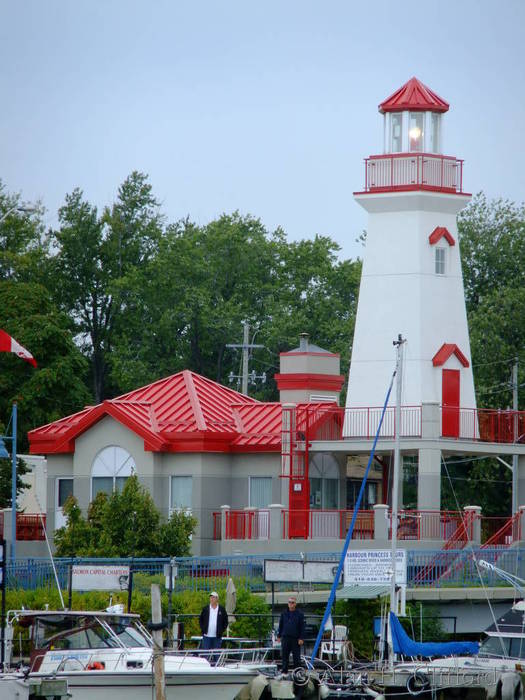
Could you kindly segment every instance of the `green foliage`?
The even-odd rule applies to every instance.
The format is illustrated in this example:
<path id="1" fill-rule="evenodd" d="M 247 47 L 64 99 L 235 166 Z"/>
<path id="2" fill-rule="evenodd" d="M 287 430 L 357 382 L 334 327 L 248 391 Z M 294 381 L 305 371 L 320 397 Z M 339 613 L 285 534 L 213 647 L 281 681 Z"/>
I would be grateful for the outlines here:
<path id="1" fill-rule="evenodd" d="M 19 195 L 10 195 L 6 190 L 4 185 L 0 179 L 0 280 L 27 281 L 36 282 L 41 280 L 46 257 L 49 251 L 44 234 L 44 226 L 42 222 L 42 217 L 44 210 L 42 206 L 31 207 L 31 211 L 21 211 L 22 204 Z"/>
<path id="2" fill-rule="evenodd" d="M 518 205 L 501 199 L 490 201 L 482 194 L 478 194 L 458 218 L 458 223 L 473 367 L 478 408 L 512 408 L 512 391 L 511 372 L 515 358 L 519 358 L 518 386 L 525 384 L 525 265 L 525 204 Z M 476 503 L 482 507 L 484 515 L 502 515 L 511 511 L 511 472 L 494 459 L 463 461 L 451 459 L 442 473 L 443 507 L 455 509 L 472 502 L 472 494 L 476 493 Z M 519 391 L 519 407 L 522 411 L 525 407 L 525 392 Z"/>
<path id="3" fill-rule="evenodd" d="M 512 404 L 511 369 L 515 357 L 521 356 L 518 380 L 518 386 L 525 382 L 525 275 L 525 206 L 501 200 L 488 201 L 483 194 L 478 194 L 458 218 L 466 301 L 469 321 L 472 357 L 478 398 L 478 406 L 505 408 Z M 525 392 L 521 392 L 520 408 L 525 408 Z"/>
<path id="4" fill-rule="evenodd" d="M 0 326 L 33 354 L 39 365 L 36 369 L 12 353 L 0 353 L 0 432 L 3 433 L 14 402 L 18 403 L 18 452 L 27 450 L 27 431 L 35 427 L 55 420 L 79 410 L 89 402 L 90 396 L 83 381 L 86 375 L 87 363 L 74 343 L 69 319 L 58 311 L 51 301 L 48 292 L 38 284 L 0 280 Z"/>
<path id="5" fill-rule="evenodd" d="M 282 230 L 267 231 L 259 219 L 234 213 L 225 215 L 201 228 L 186 220 L 167 228 L 157 251 L 146 264 L 129 272 L 120 282 L 119 290 L 126 297 L 126 315 L 120 317 L 111 360 L 114 380 L 124 391 L 147 383 L 160 376 L 187 368 L 223 382 L 230 372 L 238 374 L 239 354 L 226 345 L 241 340 L 242 320 L 247 319 L 256 335 L 256 342 L 265 347 L 253 352 L 252 363 L 258 374 L 265 370 L 271 379 L 277 368 L 274 359 L 280 351 L 297 345 L 300 332 L 309 332 L 313 341 L 343 355 L 343 372 L 348 365 L 349 343 L 353 329 L 361 268 L 360 261 L 337 262 L 338 246 L 327 237 L 318 236 L 312 241 L 287 242 Z M 275 384 L 271 381 L 256 395 L 260 398 L 275 399 L 277 395 Z"/>
<path id="6" fill-rule="evenodd" d="M 0 458 L 0 509 L 11 507 L 12 500 L 11 496 L 12 480 L 12 462 L 11 458 Z M 17 490 L 17 496 L 28 487 L 22 480 L 21 477 L 30 471 L 25 461 L 21 458 L 17 456 L 16 492 Z M 11 443 L 5 443 L 8 445 Z"/>
<path id="7" fill-rule="evenodd" d="M 71 497 L 64 506 L 64 513 L 67 519 L 66 525 L 55 532 L 55 543 L 57 556 L 128 557 L 188 556 L 190 548 L 190 536 L 193 532 L 197 523 L 196 519 L 181 513 L 173 514 L 167 523 L 161 523 L 160 513 L 156 507 L 150 494 L 140 483 L 136 475 L 132 475 L 126 482 L 122 492 L 115 491 L 109 498 L 103 493 L 99 493 L 89 506 L 87 518 L 84 517 L 75 499 Z"/>
<path id="8" fill-rule="evenodd" d="M 269 606 L 260 598 L 240 588 L 237 592 L 236 621 L 229 630 L 233 636 L 249 637 L 253 639 L 263 639 L 269 634 L 271 627 Z M 185 634 L 187 638 L 200 634 L 198 617 L 203 607 L 209 603 L 209 594 L 203 591 L 186 591 L 172 594 L 172 619 L 177 618 L 185 623 Z M 161 583 L 161 603 L 163 616 L 168 617 L 168 594 L 162 585 L 164 581 L 163 577 L 140 574 L 135 573 L 133 577 L 132 612 L 139 614 L 143 623 L 151 619 L 151 583 Z M 56 588 L 52 587 L 32 590 L 8 589 L 6 593 L 6 609 L 29 609 L 42 610 L 48 605 L 50 609 L 61 609 L 60 597 Z M 103 610 L 110 604 L 122 603 L 127 610 L 127 592 L 110 593 L 93 591 L 84 593 L 73 592 L 72 601 L 72 610 Z M 225 600 L 225 590 L 219 589 L 221 605 Z M 64 600 L 67 606 L 67 592 L 63 591 Z"/>
<path id="9" fill-rule="evenodd" d="M 345 624 L 348 628 L 348 637 L 353 643 L 358 656 L 371 659 L 374 653 L 373 619 L 381 616 L 381 601 L 377 599 L 368 599 L 366 600 L 354 600 L 336 601 L 334 613 L 337 617 L 337 624 Z M 446 637 L 439 616 L 439 609 L 435 606 L 418 603 L 407 603 L 406 617 L 400 619 L 408 634 L 418 641 L 421 637 L 425 641 L 444 641 Z M 420 625 L 421 617 L 423 621 L 422 631 Z"/>
<path id="10" fill-rule="evenodd" d="M 184 511 L 174 511 L 167 522 L 162 525 L 159 535 L 159 548 L 160 556 L 166 557 L 181 556 L 191 556 L 191 541 L 190 537 L 196 529 L 198 522 L 194 516 Z"/>
<path id="11" fill-rule="evenodd" d="M 99 218 L 97 208 L 84 200 L 82 190 L 76 189 L 67 196 L 64 206 L 59 210 L 60 229 L 51 232 L 51 241 L 56 251 L 51 263 L 50 284 L 58 304 L 74 321 L 76 330 L 85 341 L 82 347 L 91 364 L 95 399 L 99 403 L 108 393 L 109 356 L 112 349 L 115 319 L 122 312 L 124 300 L 119 291 L 118 280 L 129 271 L 145 263 L 161 235 L 160 218 L 157 212 L 158 205 L 152 194 L 146 175 L 133 171 L 119 189 L 117 202 Z"/>

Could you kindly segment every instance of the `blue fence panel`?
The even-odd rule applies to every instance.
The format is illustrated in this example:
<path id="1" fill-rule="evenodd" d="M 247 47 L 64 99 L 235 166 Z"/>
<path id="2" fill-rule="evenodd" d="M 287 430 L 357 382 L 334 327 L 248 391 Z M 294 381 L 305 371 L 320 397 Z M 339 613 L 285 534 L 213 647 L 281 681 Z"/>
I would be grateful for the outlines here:
<path id="1" fill-rule="evenodd" d="M 497 574 L 480 567 L 478 561 L 483 559 L 521 578 L 525 578 L 525 548 L 514 548 L 495 547 L 486 549 L 438 550 L 407 550 L 407 583 L 409 587 L 449 587 L 498 586 L 507 585 Z M 224 589 L 229 577 L 234 578 L 236 586 L 255 592 L 267 590 L 264 580 L 264 562 L 265 558 L 299 560 L 301 553 L 267 554 L 177 558 L 178 574 L 175 584 L 175 591 L 189 590 L 209 592 L 215 588 Z M 6 580 L 8 588 L 32 589 L 56 585 L 51 562 L 43 558 L 32 558 L 8 563 Z M 69 569 L 72 564 L 96 564 L 129 565 L 135 573 L 162 575 L 168 559 L 124 558 L 117 559 L 77 558 L 63 558 L 54 560 L 60 585 L 64 591 L 68 588 Z M 307 554 L 308 560 L 339 561 L 339 552 Z"/>

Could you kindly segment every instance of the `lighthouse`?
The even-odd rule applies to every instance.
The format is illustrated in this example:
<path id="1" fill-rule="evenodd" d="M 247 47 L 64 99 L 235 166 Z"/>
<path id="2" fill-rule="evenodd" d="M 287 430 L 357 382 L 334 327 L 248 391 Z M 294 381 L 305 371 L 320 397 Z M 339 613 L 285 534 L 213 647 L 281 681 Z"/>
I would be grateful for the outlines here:
<path id="1" fill-rule="evenodd" d="M 414 77 L 379 105 L 379 112 L 383 115 L 384 153 L 366 158 L 364 190 L 354 193 L 355 200 L 368 212 L 367 234 L 351 360 L 346 408 L 382 406 L 393 367 L 392 341 L 401 333 L 406 340 L 402 401 L 404 405 L 437 404 L 443 406 L 443 436 L 459 437 L 462 430 L 459 407 L 475 408 L 475 396 L 456 218 L 457 213 L 470 201 L 470 195 L 463 192 L 463 161 L 443 153 L 443 119 L 450 106 L 447 102 Z M 346 428 L 346 436 L 353 436 L 350 423 Z"/>

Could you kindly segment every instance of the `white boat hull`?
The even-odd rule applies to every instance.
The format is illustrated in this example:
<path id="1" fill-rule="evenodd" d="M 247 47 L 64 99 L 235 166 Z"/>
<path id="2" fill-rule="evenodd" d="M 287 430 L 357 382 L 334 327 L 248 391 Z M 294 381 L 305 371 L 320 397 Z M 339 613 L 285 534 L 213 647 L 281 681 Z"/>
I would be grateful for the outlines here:
<path id="1" fill-rule="evenodd" d="M 73 700 L 151 700 L 154 695 L 154 678 L 150 672 L 115 672 L 99 670 L 101 671 L 87 671 L 58 673 L 56 678 L 67 678 L 69 692 Z M 208 697 L 214 700 L 232 700 L 235 696 L 256 674 L 242 670 L 230 670 L 219 673 L 214 672 L 202 673 L 181 672 L 166 675 L 166 700 L 201 700 Z M 40 674 L 31 674 L 32 678 Z"/>

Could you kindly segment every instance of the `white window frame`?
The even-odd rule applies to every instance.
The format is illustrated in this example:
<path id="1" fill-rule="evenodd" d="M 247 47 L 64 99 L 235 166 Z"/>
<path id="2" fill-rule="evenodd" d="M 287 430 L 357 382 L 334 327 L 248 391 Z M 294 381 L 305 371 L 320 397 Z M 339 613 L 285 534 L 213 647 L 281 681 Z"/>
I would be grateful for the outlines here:
<path id="1" fill-rule="evenodd" d="M 396 112 L 390 113 L 389 126 L 389 149 L 390 153 L 402 153 L 405 141 L 404 126 L 405 119 L 404 112 Z M 399 138 L 400 142 L 400 149 L 395 151 L 393 146 L 394 140 L 393 129 L 394 115 L 400 117 L 400 127 L 401 133 Z"/>
<path id="2" fill-rule="evenodd" d="M 171 474 L 169 480 L 169 507 L 168 511 L 170 516 L 175 512 L 184 512 L 190 514 L 193 512 L 193 475 L 189 474 Z M 192 506 L 185 506 L 181 507 L 172 505 L 173 485 L 173 478 L 190 478 L 191 480 Z"/>
<path id="3" fill-rule="evenodd" d="M 127 478 L 136 473 L 136 468 L 134 459 L 126 449 L 118 445 L 108 445 L 101 449 L 94 458 L 91 468 L 90 481 L 90 503 L 93 499 L 93 478 L 101 477 L 112 478 L 112 493 L 115 493 L 116 478 Z M 105 454 L 109 457 L 110 451 L 120 450 L 123 454 L 127 456 L 118 468 L 109 464 L 105 463 L 107 474 L 94 472 L 100 470 L 98 462 L 104 462 L 101 456 Z"/>
<path id="4" fill-rule="evenodd" d="M 271 476 L 263 475 L 254 475 L 249 477 L 249 486 L 248 501 L 249 507 L 253 507 L 264 508 L 268 507 L 272 501 L 273 487 L 273 479 Z M 266 479 L 270 481 L 270 503 L 265 506 L 252 506 L 252 479 Z"/>
<path id="5" fill-rule="evenodd" d="M 55 499 L 54 503 L 55 523 L 55 530 L 62 526 L 66 524 L 66 521 L 63 512 L 63 506 L 59 506 L 59 482 L 65 480 L 72 480 L 74 488 L 74 476 L 61 476 L 55 478 Z M 58 527 L 57 526 L 57 521 L 60 521 Z"/>
<path id="6" fill-rule="evenodd" d="M 443 276 L 447 274 L 447 249 L 442 246 L 436 246 L 434 253 L 434 271 L 436 275 Z"/>
<path id="7" fill-rule="evenodd" d="M 72 481 L 74 486 L 74 476 L 61 476 L 55 478 L 55 510 L 62 510 L 63 506 L 59 505 L 59 482 L 64 480 L 68 480 Z M 72 494 L 73 496 L 73 491 Z"/>

